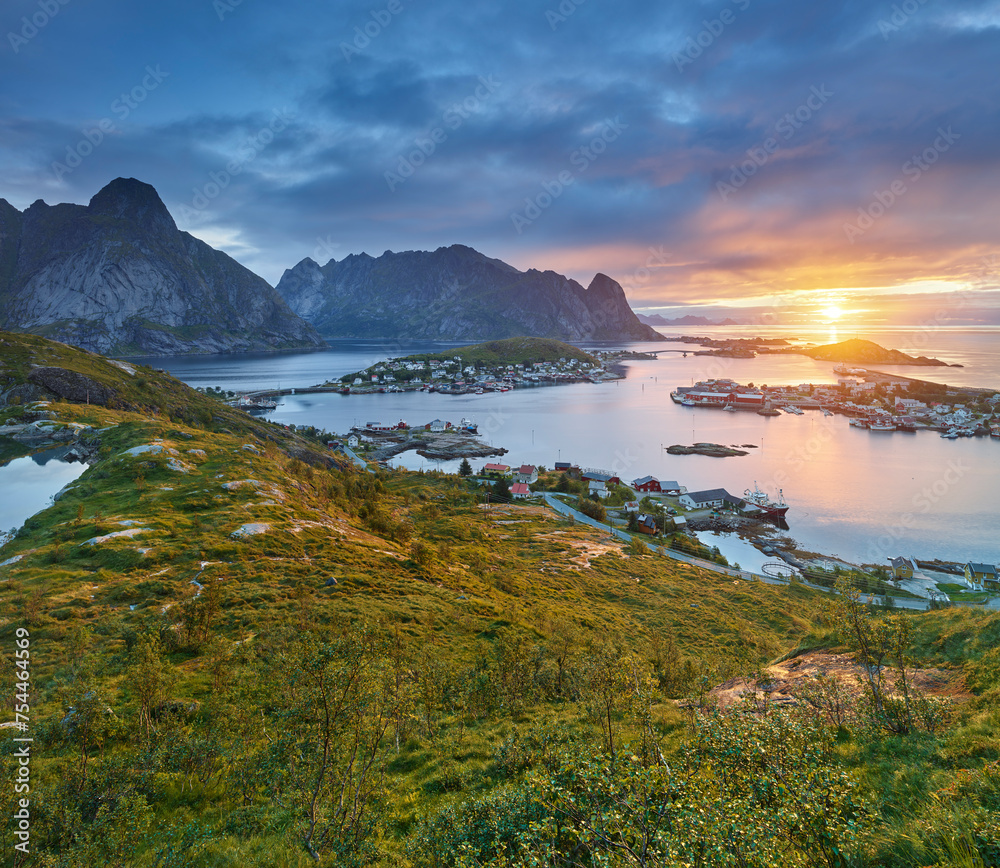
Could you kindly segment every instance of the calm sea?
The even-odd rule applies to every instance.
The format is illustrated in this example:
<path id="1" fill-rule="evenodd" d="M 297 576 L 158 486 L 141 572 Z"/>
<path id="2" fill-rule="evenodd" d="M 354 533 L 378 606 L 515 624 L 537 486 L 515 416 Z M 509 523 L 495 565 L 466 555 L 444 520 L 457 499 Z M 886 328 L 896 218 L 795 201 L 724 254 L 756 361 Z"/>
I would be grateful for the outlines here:
<path id="1" fill-rule="evenodd" d="M 437 417 L 455 422 L 464 417 L 476 420 L 486 441 L 509 450 L 505 462 L 551 465 L 558 460 L 610 470 L 629 480 L 647 474 L 678 481 L 692 490 L 723 487 L 738 495 L 756 483 L 773 494 L 780 488 L 790 506 L 788 533 L 804 548 L 858 562 L 881 563 L 893 555 L 1000 563 L 1000 442 L 986 438 L 941 439 L 936 432 L 876 433 L 849 427 L 845 417 L 826 417 L 817 411 L 772 417 L 681 407 L 668 399 L 671 389 L 713 376 L 770 385 L 836 382 L 833 365 L 797 356 L 721 359 L 691 355 L 687 344 L 631 344 L 636 349 L 669 349 L 657 361 L 628 362 L 628 378 L 619 382 L 515 390 L 501 394 L 450 396 L 422 393 L 342 396 L 335 394 L 287 396 L 270 418 L 279 423 L 311 424 L 342 433 L 355 424 L 399 421 L 421 424 Z M 234 389 L 310 386 L 366 367 L 380 358 L 425 350 L 441 344 L 340 341 L 331 349 L 304 353 L 154 358 L 141 361 L 167 369 L 190 385 Z M 769 327 L 763 336 L 781 336 L 797 342 L 827 343 L 858 336 L 916 355 L 934 356 L 963 368 L 879 368 L 936 382 L 1000 389 L 1000 328 L 805 332 Z M 663 447 L 699 441 L 752 445 L 747 456 L 721 459 L 667 454 Z M 662 329 L 663 333 L 750 337 L 765 330 L 740 327 L 723 329 Z M 432 462 L 408 452 L 396 460 L 401 467 L 454 469 L 457 462 Z"/>

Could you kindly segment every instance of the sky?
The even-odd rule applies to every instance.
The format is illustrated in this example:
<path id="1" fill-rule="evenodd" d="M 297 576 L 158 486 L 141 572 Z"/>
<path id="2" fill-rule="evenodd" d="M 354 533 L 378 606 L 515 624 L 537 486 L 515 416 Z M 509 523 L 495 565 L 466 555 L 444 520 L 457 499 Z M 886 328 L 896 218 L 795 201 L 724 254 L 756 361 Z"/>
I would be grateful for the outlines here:
<path id="1" fill-rule="evenodd" d="M 135 177 L 156 187 L 179 227 L 223 250 L 273 283 L 305 256 L 322 263 L 353 253 L 429 249 L 461 243 L 522 268 L 554 269 L 587 284 L 598 270 L 618 280 L 638 312 L 740 317 L 754 322 L 870 324 L 1000 324 L 1000 0 L 826 0 L 814 4 L 793 0 L 546 0 L 487 3 L 476 0 L 344 0 L 328 6 L 297 0 L 183 0 L 162 4 L 91 0 L 7 0 L 0 13 L 0 195 L 21 210 L 35 201 L 85 203 L 113 177 Z"/>

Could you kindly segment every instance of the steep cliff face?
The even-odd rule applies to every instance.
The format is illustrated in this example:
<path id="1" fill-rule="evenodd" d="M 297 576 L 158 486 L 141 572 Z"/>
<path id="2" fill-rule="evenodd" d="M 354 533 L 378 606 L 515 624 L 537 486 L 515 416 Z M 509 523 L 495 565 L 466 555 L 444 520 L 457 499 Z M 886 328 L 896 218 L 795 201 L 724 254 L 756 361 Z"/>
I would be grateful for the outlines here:
<path id="1" fill-rule="evenodd" d="M 554 337 L 564 340 L 658 340 L 662 337 L 635 317 L 618 282 L 599 273 L 587 288 L 555 271 L 522 271 L 460 244 L 430 252 L 387 252 L 376 259 L 363 253 L 321 266 L 309 258 L 284 273 L 276 288 L 294 312 L 315 326 L 321 334 L 330 337 L 404 337 L 451 340 L 480 340 L 522 336 Z"/>
<path id="2" fill-rule="evenodd" d="M 39 200 L 21 213 L 0 199 L 0 327 L 31 332 L 94 351 L 112 354 L 212 353 L 317 347 L 324 343 L 315 330 L 293 312 L 268 283 L 222 252 L 179 230 L 153 187 L 133 179 L 118 179 L 103 188 L 86 206 L 66 204 L 50 206 Z"/>

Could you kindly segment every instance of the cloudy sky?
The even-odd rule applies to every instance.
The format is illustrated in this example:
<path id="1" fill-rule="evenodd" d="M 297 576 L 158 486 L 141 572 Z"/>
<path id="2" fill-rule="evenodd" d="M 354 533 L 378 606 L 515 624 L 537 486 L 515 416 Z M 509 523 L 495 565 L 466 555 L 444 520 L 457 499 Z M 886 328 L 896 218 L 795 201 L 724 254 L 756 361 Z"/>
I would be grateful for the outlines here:
<path id="1" fill-rule="evenodd" d="M 306 255 L 322 262 L 352 253 L 434 248 L 461 242 L 520 267 L 558 270 L 587 283 L 598 270 L 620 280 L 638 310 L 740 315 L 775 309 L 787 323 L 809 318 L 863 323 L 1000 322 L 1000 2 L 829 0 L 813 4 L 794 0 L 546 0 L 487 3 L 476 0 L 343 0 L 326 8 L 298 0 L 182 0 L 159 4 L 94 0 L 7 0 L 0 11 L 0 194 L 21 210 L 35 200 L 84 203 L 114 176 L 134 177 L 154 185 L 181 227 L 224 250 L 272 282 Z"/>

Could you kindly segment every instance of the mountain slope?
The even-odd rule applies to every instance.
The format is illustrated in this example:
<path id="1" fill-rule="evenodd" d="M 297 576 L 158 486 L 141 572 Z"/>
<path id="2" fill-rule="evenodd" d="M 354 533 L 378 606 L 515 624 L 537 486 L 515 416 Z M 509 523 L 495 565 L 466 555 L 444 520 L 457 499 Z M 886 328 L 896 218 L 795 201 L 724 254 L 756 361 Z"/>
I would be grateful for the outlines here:
<path id="1" fill-rule="evenodd" d="M 284 273 L 276 288 L 292 309 L 328 337 L 402 337 L 451 340 L 481 340 L 523 336 L 551 337 L 563 340 L 661 340 L 661 336 L 635 317 L 618 282 L 599 273 L 587 287 L 552 271 L 522 271 L 460 244 L 434 251 L 386 252 L 376 259 L 366 254 L 352 255 L 339 262 L 332 260 L 323 267 L 308 257 Z"/>
<path id="2" fill-rule="evenodd" d="M 0 198 L 0 327 L 36 333 L 90 350 L 114 354 L 151 354 L 272 350 L 315 347 L 323 343 L 312 327 L 296 316 L 268 283 L 222 252 L 178 229 L 154 188 L 137 180 L 119 178 L 104 187 L 86 206 L 67 204 L 50 206 L 39 199 L 22 213 Z"/>

